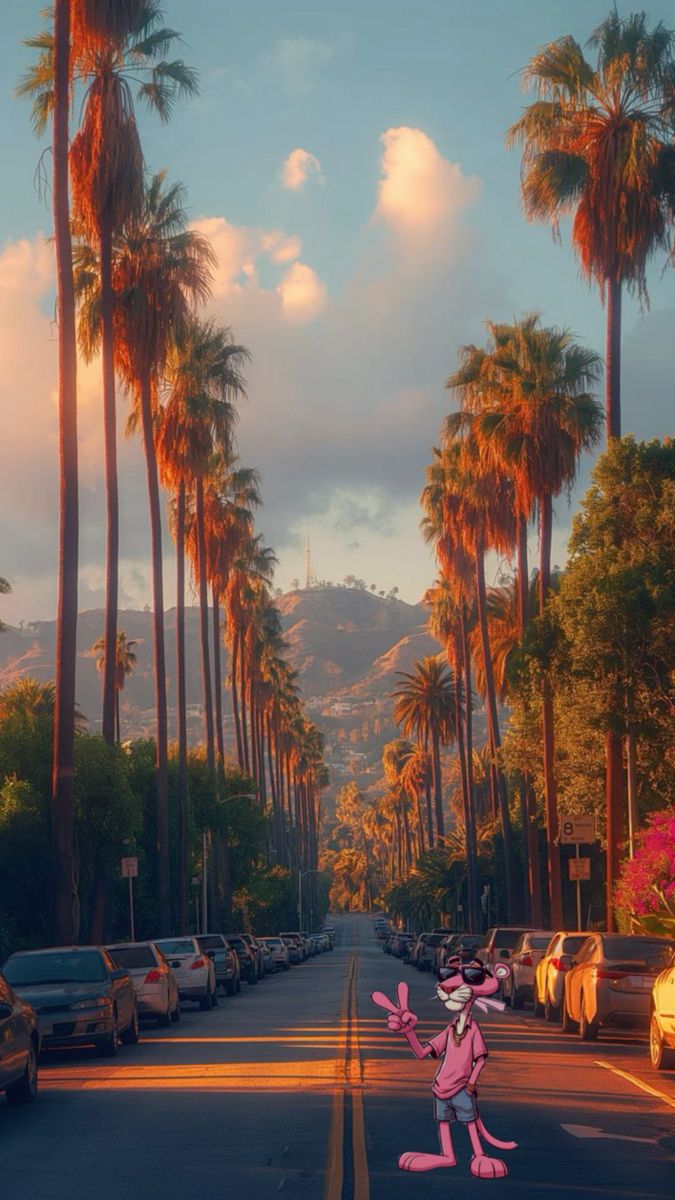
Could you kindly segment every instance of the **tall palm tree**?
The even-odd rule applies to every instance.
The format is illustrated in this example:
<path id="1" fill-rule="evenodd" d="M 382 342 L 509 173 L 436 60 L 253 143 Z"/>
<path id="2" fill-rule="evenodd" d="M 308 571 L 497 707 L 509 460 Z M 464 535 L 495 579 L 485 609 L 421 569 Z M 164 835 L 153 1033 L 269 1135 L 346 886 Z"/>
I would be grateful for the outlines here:
<path id="1" fill-rule="evenodd" d="M 3 577 L 0 577 L 0 595 L 10 595 L 12 590 L 10 582 Z M 5 632 L 7 627 L 0 619 L 0 632 Z"/>
<path id="2" fill-rule="evenodd" d="M 128 676 L 132 673 L 137 660 L 136 652 L 132 649 L 137 643 L 136 639 L 128 639 L 124 630 L 117 630 L 117 639 L 116 671 L 115 682 L 116 699 L 115 710 L 115 733 L 117 745 L 121 743 L 120 698 Z M 97 670 L 101 673 L 104 669 L 105 663 L 105 654 L 106 638 L 104 634 L 92 646 L 90 652 L 96 659 Z"/>
<path id="3" fill-rule="evenodd" d="M 416 663 L 413 672 L 397 672 L 401 685 L 392 693 L 394 700 L 393 714 L 395 722 L 400 725 L 405 736 L 429 745 L 431 751 L 436 829 L 436 839 L 442 842 L 445 835 L 445 828 L 443 808 L 443 784 L 440 752 L 442 746 L 449 744 L 454 738 L 457 725 L 453 672 L 438 656 L 429 656 Z"/>
<path id="4" fill-rule="evenodd" d="M 188 323 L 191 305 L 208 297 L 213 254 L 205 238 L 187 227 L 183 189 L 178 185 L 167 186 L 164 173 L 158 173 L 148 182 L 139 219 L 128 225 L 116 245 L 113 263 L 113 285 L 118 298 L 115 308 L 115 346 L 118 369 L 135 397 L 143 439 L 150 513 L 153 596 L 153 630 L 157 719 L 157 783 L 159 920 L 162 932 L 170 928 L 170 914 L 167 764 L 167 720 L 161 516 L 155 430 L 159 398 L 159 382 L 172 344 L 177 341 Z"/>
<path id="5" fill-rule="evenodd" d="M 524 83 L 538 95 L 507 133 L 507 145 L 523 144 L 522 199 L 527 218 L 551 222 L 556 230 L 562 217 L 573 214 L 572 239 L 585 277 L 597 283 L 607 310 L 606 367 L 606 436 L 621 437 L 620 370 L 622 289 L 625 285 L 646 298 L 646 266 L 657 250 L 670 250 L 675 150 L 672 144 L 672 94 L 674 78 L 675 34 L 660 22 L 650 29 L 644 11 L 621 18 L 615 7 L 593 33 L 588 45 L 595 52 L 595 62 L 588 61 L 579 43 L 569 34 L 539 49 L 524 70 Z"/>

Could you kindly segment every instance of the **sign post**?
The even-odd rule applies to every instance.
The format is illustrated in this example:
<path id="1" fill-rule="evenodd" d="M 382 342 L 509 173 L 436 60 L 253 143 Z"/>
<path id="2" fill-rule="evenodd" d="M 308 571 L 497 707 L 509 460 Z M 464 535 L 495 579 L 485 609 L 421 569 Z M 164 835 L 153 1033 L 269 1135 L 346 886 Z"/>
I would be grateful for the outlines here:
<path id="1" fill-rule="evenodd" d="M 569 878 L 576 882 L 577 929 L 581 930 L 581 880 L 590 880 L 590 858 L 581 858 L 579 854 L 579 844 L 592 844 L 596 840 L 594 815 L 570 816 L 560 815 L 560 844 L 575 844 L 575 858 L 569 861 Z"/>
<path id="2" fill-rule="evenodd" d="M 138 857 L 123 857 L 120 864 L 121 870 L 121 876 L 128 879 L 129 895 L 130 924 L 131 942 L 135 941 L 134 899 L 133 894 L 133 879 L 138 876 Z"/>

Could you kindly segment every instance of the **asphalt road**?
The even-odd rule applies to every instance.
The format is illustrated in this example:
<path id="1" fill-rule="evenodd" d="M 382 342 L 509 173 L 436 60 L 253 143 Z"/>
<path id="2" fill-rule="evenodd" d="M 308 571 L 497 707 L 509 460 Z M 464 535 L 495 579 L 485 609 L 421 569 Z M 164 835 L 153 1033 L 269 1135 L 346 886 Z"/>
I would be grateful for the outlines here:
<path id="1" fill-rule="evenodd" d="M 430 1089 L 435 1064 L 415 1061 L 402 1038 L 386 1031 L 385 1016 L 369 999 L 374 988 L 394 996 L 398 978 L 407 979 L 422 1038 L 445 1024 L 431 980 L 383 954 L 367 916 L 336 917 L 337 949 L 228 1000 L 206 1015 L 187 1005 L 180 1024 L 168 1030 L 144 1029 L 140 1046 L 125 1047 L 112 1065 L 85 1051 L 52 1053 L 42 1065 L 40 1098 L 31 1109 L 12 1109 L 0 1101 L 0 1177 L 3 1195 L 14 1200 L 261 1200 L 280 1193 L 298 1200 L 453 1200 L 495 1190 L 504 1197 L 671 1200 L 675 1193 L 675 1072 L 658 1077 L 648 1066 L 645 1041 L 629 1035 L 607 1035 L 590 1047 L 523 1012 L 479 1017 L 491 1053 L 478 1090 L 482 1117 L 494 1136 L 519 1143 L 516 1150 L 504 1153 L 511 1174 L 504 1180 L 476 1180 L 469 1175 L 469 1141 L 461 1127 L 456 1134 L 457 1168 L 416 1175 L 397 1170 L 400 1152 L 437 1150 Z"/>

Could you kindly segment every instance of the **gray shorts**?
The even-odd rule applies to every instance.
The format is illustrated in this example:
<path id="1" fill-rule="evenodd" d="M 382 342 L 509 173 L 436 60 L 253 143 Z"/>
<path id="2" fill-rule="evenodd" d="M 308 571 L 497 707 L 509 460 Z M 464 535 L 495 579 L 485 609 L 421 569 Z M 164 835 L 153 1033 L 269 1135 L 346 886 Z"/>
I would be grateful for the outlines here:
<path id="1" fill-rule="evenodd" d="M 440 1122 L 451 1122 L 455 1120 L 466 1123 L 476 1120 L 478 1113 L 475 1094 L 469 1093 L 466 1088 L 462 1089 L 450 1097 L 446 1098 L 434 1097 L 435 1111 L 435 1119 Z"/>

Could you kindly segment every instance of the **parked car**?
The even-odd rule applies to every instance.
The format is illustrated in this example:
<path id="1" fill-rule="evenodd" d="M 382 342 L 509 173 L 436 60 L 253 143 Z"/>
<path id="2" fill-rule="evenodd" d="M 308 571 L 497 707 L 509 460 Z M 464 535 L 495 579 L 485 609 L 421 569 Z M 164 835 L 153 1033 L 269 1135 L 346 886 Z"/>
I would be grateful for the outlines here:
<path id="1" fill-rule="evenodd" d="M 559 1019 L 565 976 L 571 965 L 572 960 L 588 934 L 576 931 L 558 931 L 553 936 L 544 954 L 536 965 L 534 983 L 534 1016 L 544 1016 L 547 1021 L 551 1022 Z"/>
<path id="2" fill-rule="evenodd" d="M 550 944 L 552 931 L 533 930 L 522 934 L 516 943 L 510 958 L 511 975 L 503 981 L 502 992 L 505 1002 L 515 1009 L 521 1009 L 525 1002 L 533 999 L 535 969 Z"/>
<path id="3" fill-rule="evenodd" d="M 529 931 L 526 926 L 502 926 L 489 929 L 477 954 L 478 958 L 486 965 L 491 967 L 500 961 L 509 961 L 513 950 L 521 934 Z"/>
<path id="4" fill-rule="evenodd" d="M 308 957 L 312 957 L 317 953 L 316 948 L 311 939 L 311 936 L 308 931 L 304 930 L 300 932 L 300 934 L 306 947 Z"/>
<path id="5" fill-rule="evenodd" d="M 180 1020 L 180 999 L 176 977 L 162 953 L 153 942 L 145 942 L 108 945 L 107 949 L 117 965 L 129 973 L 136 993 L 136 1004 L 139 1017 L 155 1019 L 162 1028 Z"/>
<path id="6" fill-rule="evenodd" d="M 196 937 L 200 950 L 212 960 L 215 972 L 216 986 L 221 988 L 230 996 L 241 991 L 241 973 L 238 956 L 222 934 L 201 934 Z"/>
<path id="7" fill-rule="evenodd" d="M 457 956 L 463 964 L 472 960 L 477 956 L 483 939 L 481 935 L 465 933 L 456 933 L 445 938 L 436 949 L 436 963 L 437 973 L 444 969 L 449 958 Z"/>
<path id="8" fill-rule="evenodd" d="M 262 949 L 257 940 L 253 935 L 246 933 L 241 933 L 239 936 L 248 944 L 253 954 L 256 964 L 259 980 L 264 978 L 265 973 Z"/>
<path id="9" fill-rule="evenodd" d="M 177 980 L 180 1000 L 197 1002 L 202 1011 L 207 1011 L 217 1004 L 217 992 L 215 970 L 212 960 L 202 952 L 196 937 L 190 936 L 173 938 L 158 939 L 155 943 L 166 959 Z"/>
<path id="10" fill-rule="evenodd" d="M 294 931 L 286 931 L 279 934 L 284 940 L 289 939 L 293 941 L 300 951 L 301 961 L 305 961 L 308 956 L 307 947 L 303 936 L 300 932 Z"/>
<path id="11" fill-rule="evenodd" d="M 330 942 L 330 949 L 332 950 L 334 947 L 336 932 L 335 927 L 331 925 L 324 925 L 323 932 L 326 933 L 329 938 Z"/>
<path id="12" fill-rule="evenodd" d="M 289 948 L 281 937 L 266 937 L 261 940 L 265 943 L 269 950 L 273 961 L 275 970 L 288 970 L 290 965 Z"/>
<path id="13" fill-rule="evenodd" d="M 40 1050 L 40 1034 L 38 1018 L 32 1006 L 18 996 L 0 974 L 0 1091 L 4 1091 L 8 1102 L 13 1105 L 24 1105 L 34 1102 L 38 1091 L 38 1061 Z"/>
<path id="14" fill-rule="evenodd" d="M 228 934 L 224 935 L 227 942 L 237 954 L 240 964 L 241 978 L 246 980 L 249 985 L 256 985 L 260 978 L 258 957 L 242 934 Z"/>
<path id="15" fill-rule="evenodd" d="M 652 988 L 649 1036 L 649 1049 L 651 1064 L 657 1070 L 675 1068 L 675 955 L 672 955 L 668 966 L 657 977 Z"/>
<path id="16" fill-rule="evenodd" d="M 270 948 L 264 939 L 256 938 L 255 941 L 257 946 L 260 950 L 262 958 L 264 974 L 269 975 L 274 974 L 276 970 L 274 959 Z"/>
<path id="17" fill-rule="evenodd" d="M 416 963 L 419 970 L 424 971 L 434 971 L 436 964 L 436 950 L 439 945 L 445 941 L 447 934 L 438 932 L 426 935 L 425 940 L 420 946 L 417 954 Z"/>
<path id="18" fill-rule="evenodd" d="M 405 962 L 409 962 L 415 943 L 414 935 L 400 931 L 396 936 L 392 949 L 392 955 Z"/>
<path id="19" fill-rule="evenodd" d="M 565 979 L 562 1009 L 562 1026 L 564 1033 L 578 1029 L 583 1040 L 594 1041 L 603 1026 L 649 1026 L 652 993 L 655 979 L 672 955 L 674 943 L 668 939 L 642 935 L 595 933 L 588 936 L 582 944 Z"/>
<path id="20" fill-rule="evenodd" d="M 120 1042 L 131 1044 L 138 1042 L 139 1025 L 134 986 L 127 970 L 120 968 L 102 946 L 66 947 L 18 952 L 8 958 L 2 968 L 3 975 L 15 993 L 35 1010 L 39 1020 L 41 1047 L 94 1045 L 100 1055 L 110 1056 L 117 1054 Z"/>
<path id="21" fill-rule="evenodd" d="M 418 937 L 411 949 L 407 959 L 410 964 L 419 968 L 421 963 L 419 962 L 426 940 L 432 935 L 429 933 L 421 933 Z"/>
<path id="22" fill-rule="evenodd" d="M 301 945 L 291 935 L 281 935 L 281 940 L 288 950 L 289 960 L 289 965 L 299 965 L 303 960 L 303 955 Z"/>

